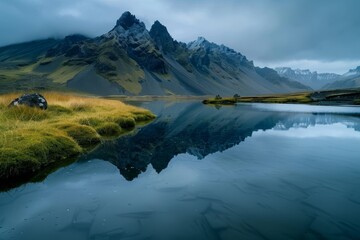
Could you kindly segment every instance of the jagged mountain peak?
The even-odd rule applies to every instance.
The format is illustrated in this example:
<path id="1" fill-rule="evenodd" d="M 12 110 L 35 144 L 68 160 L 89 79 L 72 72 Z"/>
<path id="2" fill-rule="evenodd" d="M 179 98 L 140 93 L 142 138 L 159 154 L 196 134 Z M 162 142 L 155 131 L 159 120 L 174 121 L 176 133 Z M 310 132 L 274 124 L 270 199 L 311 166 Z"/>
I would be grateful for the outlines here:
<path id="1" fill-rule="evenodd" d="M 163 24 L 159 23 L 161 22 L 157 20 L 153 23 L 152 28 L 160 28 L 165 29 L 163 28 L 167 29 L 166 28 Z"/>
<path id="2" fill-rule="evenodd" d="M 156 20 L 152 26 L 150 30 L 150 35 L 154 38 L 160 37 L 163 38 L 167 38 L 165 39 L 169 40 L 173 41 L 173 39 L 169 33 L 166 27 L 157 20 Z"/>
<path id="3" fill-rule="evenodd" d="M 132 14 L 128 10 L 122 14 L 122 15 L 117 21 L 115 26 L 112 30 L 105 34 L 100 37 L 104 40 L 115 38 L 121 46 L 122 45 L 125 49 L 129 44 L 134 45 L 144 44 L 147 42 L 151 42 L 151 38 L 148 31 L 145 26 L 145 24 L 138 19 Z"/>
<path id="4" fill-rule="evenodd" d="M 300 74 L 317 74 L 317 71 L 312 72 L 308 69 L 301 69 L 297 68 L 296 70 L 295 68 L 295 72 L 299 73 Z"/>
<path id="5" fill-rule="evenodd" d="M 300 68 L 293 69 L 289 67 L 278 67 L 274 69 L 280 74 L 297 74 L 306 75 L 317 74 L 317 72 L 316 71 L 312 72 L 308 69 L 298 69 Z"/>
<path id="6" fill-rule="evenodd" d="M 190 49 L 204 48 L 208 48 L 217 46 L 219 46 L 215 44 L 210 42 L 206 39 L 203 37 L 201 36 L 196 39 L 198 40 L 193 41 L 189 43 L 188 43 L 187 47 Z"/>
<path id="7" fill-rule="evenodd" d="M 209 42 L 205 37 L 201 36 L 200 35 L 196 41 L 199 42 L 204 43 L 208 43 Z"/>
<path id="8" fill-rule="evenodd" d="M 39 61 L 33 71 L 42 78 L 56 85 L 59 80 L 57 76 L 63 76 L 61 87 L 65 83 L 69 88 L 96 94 L 107 95 L 105 94 L 165 95 L 175 94 L 194 95 L 215 94 L 230 95 L 237 93 L 244 95 L 250 95 L 282 92 L 298 90 L 305 90 L 304 86 L 296 86 L 285 79 L 280 79 L 266 69 L 259 74 L 260 70 L 256 70 L 252 61 L 248 61 L 247 58 L 234 50 L 222 45 L 215 44 L 202 37 L 188 44 L 178 42 L 173 39 L 165 26 L 156 20 L 148 32 L 146 25 L 129 12 L 125 12 L 117 21 L 115 27 L 107 33 L 95 38 L 88 38 L 77 35 L 69 36 L 64 39 L 50 45 L 47 51 L 41 50 L 36 57 Z M 0 59 L 7 57 L 7 51 L 5 47 L 2 54 L 0 47 Z M 43 59 L 41 53 L 46 55 Z M 21 51 L 33 51 L 26 49 Z"/>
<path id="9" fill-rule="evenodd" d="M 151 37 L 160 49 L 165 53 L 167 53 L 175 51 L 176 47 L 174 40 L 169 33 L 166 27 L 156 20 L 152 26 L 149 33 Z"/>
<path id="10" fill-rule="evenodd" d="M 136 18 L 136 16 L 132 14 L 128 11 L 127 11 L 125 12 L 124 12 L 118 20 L 117 20 L 115 28 L 120 26 L 124 29 L 127 30 L 133 26 L 134 25 L 142 25 L 145 27 L 144 23 L 140 22 L 140 20 Z"/>
<path id="11" fill-rule="evenodd" d="M 235 51 L 235 50 L 228 47 L 224 45 L 223 44 L 219 45 L 213 42 L 208 41 L 207 39 L 201 36 L 197 38 L 198 39 L 189 43 L 188 42 L 187 48 L 195 50 L 199 48 L 204 48 L 207 50 L 213 50 L 218 51 L 224 53 L 228 55 L 237 55 L 242 56 L 240 53 Z"/>
<path id="12" fill-rule="evenodd" d="M 222 57 L 227 59 L 235 64 L 239 64 L 243 66 L 245 66 L 252 69 L 254 66 L 253 62 L 248 60 L 247 58 L 240 53 L 222 44 L 220 45 L 217 44 L 209 41 L 203 37 L 198 37 L 198 39 L 194 41 L 187 44 L 187 48 L 190 50 L 204 54 L 201 52 L 205 52 L 207 54 L 211 53 L 212 54 L 217 57 L 220 62 Z"/>

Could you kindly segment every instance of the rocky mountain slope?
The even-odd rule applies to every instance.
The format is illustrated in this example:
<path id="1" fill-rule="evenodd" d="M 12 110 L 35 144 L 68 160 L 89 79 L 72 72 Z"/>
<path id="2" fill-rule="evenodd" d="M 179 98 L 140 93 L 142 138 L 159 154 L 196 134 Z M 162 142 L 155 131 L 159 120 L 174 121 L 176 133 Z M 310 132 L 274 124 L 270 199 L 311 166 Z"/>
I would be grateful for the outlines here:
<path id="1" fill-rule="evenodd" d="M 51 39 L 9 46 L 0 48 L 0 91 L 61 88 L 75 90 L 100 95 L 112 95 L 116 94 L 139 95 L 212 95 L 216 94 L 229 95 L 237 94 L 244 95 L 251 95 L 273 93 L 280 93 L 309 90 L 306 86 L 278 75 L 274 70 L 267 68 L 258 68 L 243 55 L 225 46 L 212 43 L 201 37 L 188 44 L 178 42 L 172 38 L 165 26 L 156 20 L 149 32 L 142 22 L 129 12 L 125 12 L 117 21 L 115 27 L 107 33 L 95 38 L 90 38 L 79 35 L 72 35 L 60 40 Z"/>
<path id="2" fill-rule="evenodd" d="M 328 84 L 323 87 L 323 89 L 331 90 L 336 89 L 358 88 L 360 88 L 360 66 L 359 66 L 354 69 L 351 69 L 346 73 L 341 76 L 335 81 L 332 83 Z"/>
<path id="3" fill-rule="evenodd" d="M 342 76 L 334 73 L 317 73 L 316 71 L 312 72 L 310 70 L 292 69 L 288 67 L 278 67 L 280 68 L 275 68 L 275 69 L 280 76 L 288 78 L 299 82 L 305 85 L 309 86 L 315 90 L 323 88 L 326 85 L 332 83 L 341 77 Z"/>

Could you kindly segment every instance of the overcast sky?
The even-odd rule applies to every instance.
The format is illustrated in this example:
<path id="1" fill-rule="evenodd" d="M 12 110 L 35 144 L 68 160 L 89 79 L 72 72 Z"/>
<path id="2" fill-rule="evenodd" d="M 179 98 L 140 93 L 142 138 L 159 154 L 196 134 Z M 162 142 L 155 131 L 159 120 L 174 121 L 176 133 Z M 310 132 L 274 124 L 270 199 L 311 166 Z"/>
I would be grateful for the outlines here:
<path id="1" fill-rule="evenodd" d="M 220 0 L 91 0 L 0 0 L 0 46 L 31 40 L 52 37 L 62 37 L 69 34 L 80 33 L 90 36 L 98 36 L 110 30 L 123 12 L 129 10 L 145 23 L 149 30 L 153 21 L 158 20 L 166 26 L 173 37 L 179 41 L 188 42 L 202 36 L 213 42 L 231 47 L 245 55 L 257 65 L 274 67 L 279 66 L 289 66 L 295 68 L 307 68 L 313 71 L 344 73 L 349 69 L 360 65 L 360 0 Z"/>

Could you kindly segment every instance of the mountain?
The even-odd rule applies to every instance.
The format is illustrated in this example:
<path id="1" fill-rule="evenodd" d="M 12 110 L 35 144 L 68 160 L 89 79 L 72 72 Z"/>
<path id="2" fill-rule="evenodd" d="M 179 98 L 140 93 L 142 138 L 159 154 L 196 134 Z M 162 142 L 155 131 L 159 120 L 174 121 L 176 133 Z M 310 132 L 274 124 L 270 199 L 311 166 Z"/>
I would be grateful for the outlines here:
<path id="1" fill-rule="evenodd" d="M 248 95 L 291 92 L 309 90 L 309 88 L 279 75 L 272 69 L 255 67 L 253 63 L 241 54 L 223 45 L 218 45 L 200 37 L 195 41 L 186 44 L 174 40 L 164 25 L 156 21 L 148 32 L 146 25 L 129 12 L 125 12 L 117 21 L 113 29 L 103 35 L 93 38 L 80 35 L 70 35 L 61 40 L 51 39 L 9 46 L 0 48 L 0 91 L 26 90 L 33 89 L 68 89 L 100 95 L 112 95 L 116 94 L 139 95 L 212 95 L 216 94 L 229 95 L 237 94 Z"/>
<path id="2" fill-rule="evenodd" d="M 295 70 L 288 67 L 278 67 L 280 68 L 275 68 L 275 69 L 280 76 L 288 78 L 299 82 L 312 88 L 316 90 L 320 89 L 326 85 L 331 83 L 335 81 L 340 77 L 342 76 L 334 73 L 317 73 L 316 71 L 312 72 L 310 70 L 306 69 L 307 70 L 295 69 Z"/>
<path id="3" fill-rule="evenodd" d="M 281 86 L 284 88 L 290 88 L 288 91 L 291 92 L 291 88 L 295 89 L 299 89 L 310 90 L 312 89 L 308 87 L 305 89 L 304 88 L 305 85 L 297 81 L 293 81 L 288 79 L 290 78 L 279 76 L 279 75 L 276 71 L 276 70 L 266 67 L 262 68 L 256 67 L 255 68 L 256 73 L 263 77 L 274 84 Z"/>
<path id="4" fill-rule="evenodd" d="M 342 75 L 345 77 L 356 77 L 360 75 L 360 66 L 356 67 L 355 69 L 351 69 L 346 73 Z"/>
<path id="5" fill-rule="evenodd" d="M 347 73 L 344 74 L 340 77 L 334 82 L 330 84 L 328 84 L 322 88 L 327 90 L 338 89 L 356 88 L 360 88 L 360 66 L 359 66 L 354 69 L 350 69 Z"/>

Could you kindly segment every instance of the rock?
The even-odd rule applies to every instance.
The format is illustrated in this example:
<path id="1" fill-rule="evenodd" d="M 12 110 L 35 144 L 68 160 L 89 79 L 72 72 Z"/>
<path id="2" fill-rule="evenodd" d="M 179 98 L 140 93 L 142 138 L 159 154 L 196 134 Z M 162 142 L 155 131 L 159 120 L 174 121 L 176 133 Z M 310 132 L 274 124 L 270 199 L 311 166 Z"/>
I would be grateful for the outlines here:
<path id="1" fill-rule="evenodd" d="M 121 26 L 126 30 L 127 30 L 132 26 L 135 24 L 142 24 L 139 19 L 138 19 L 128 11 L 127 11 L 122 14 L 122 15 L 117 21 L 116 26 Z"/>
<path id="2" fill-rule="evenodd" d="M 155 21 L 151 28 L 151 29 L 149 33 L 152 38 L 155 42 L 165 54 L 168 53 L 174 53 L 176 50 L 176 44 L 174 40 L 169 33 L 166 27 L 159 22 L 160 21 Z"/>
<path id="3" fill-rule="evenodd" d="M 32 93 L 34 94 L 25 94 L 20 97 L 13 100 L 9 105 L 9 107 L 20 106 L 18 105 L 23 105 L 31 107 L 36 107 L 46 111 L 47 107 L 47 102 L 45 98 L 40 94 L 36 93 Z"/>
<path id="4" fill-rule="evenodd" d="M 77 34 L 72 34 L 74 35 L 69 35 L 65 37 L 65 38 L 52 48 L 47 51 L 46 57 L 52 57 L 61 55 L 65 54 L 66 57 L 72 57 L 76 56 L 81 57 L 87 57 L 87 55 L 92 55 L 88 53 L 86 53 L 90 51 L 86 51 L 85 47 L 81 48 L 81 46 L 85 46 L 87 45 L 83 43 L 88 40 L 89 40 L 89 38 L 83 35 Z"/>

